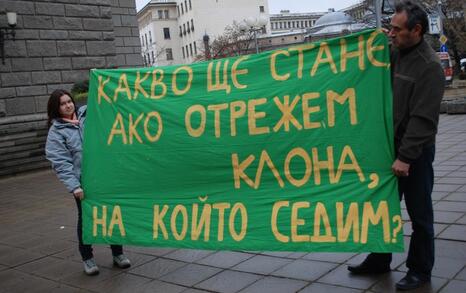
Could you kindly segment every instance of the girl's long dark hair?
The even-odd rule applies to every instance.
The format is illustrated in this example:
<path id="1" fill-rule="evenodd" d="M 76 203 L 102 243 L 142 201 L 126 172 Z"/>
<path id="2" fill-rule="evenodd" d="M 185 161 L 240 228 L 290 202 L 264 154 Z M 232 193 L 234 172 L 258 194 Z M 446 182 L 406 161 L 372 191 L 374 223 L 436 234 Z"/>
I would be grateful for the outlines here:
<path id="1" fill-rule="evenodd" d="M 54 119 L 61 118 L 59 111 L 60 105 L 60 97 L 64 95 L 68 95 L 71 99 L 75 107 L 75 112 L 76 110 L 76 105 L 74 100 L 72 96 L 68 91 L 61 89 L 56 89 L 58 90 L 53 91 L 48 101 L 47 108 L 48 121 L 47 121 L 49 129 Z"/>

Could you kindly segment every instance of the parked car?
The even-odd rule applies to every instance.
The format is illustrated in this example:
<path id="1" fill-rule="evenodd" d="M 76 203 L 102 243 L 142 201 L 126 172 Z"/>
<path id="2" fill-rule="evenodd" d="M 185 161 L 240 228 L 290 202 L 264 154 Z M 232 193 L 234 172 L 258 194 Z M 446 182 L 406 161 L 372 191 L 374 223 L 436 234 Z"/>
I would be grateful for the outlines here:
<path id="1" fill-rule="evenodd" d="M 437 54 L 441 62 L 441 64 L 444 70 L 445 78 L 446 82 L 452 82 L 453 78 L 453 68 L 452 61 L 449 54 L 446 52 L 437 52 Z"/>

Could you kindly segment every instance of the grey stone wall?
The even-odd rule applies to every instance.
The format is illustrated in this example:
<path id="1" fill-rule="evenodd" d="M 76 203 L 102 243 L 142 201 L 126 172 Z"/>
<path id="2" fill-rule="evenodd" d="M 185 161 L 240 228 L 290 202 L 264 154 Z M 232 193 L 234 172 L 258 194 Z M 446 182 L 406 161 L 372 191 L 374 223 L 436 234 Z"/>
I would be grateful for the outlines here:
<path id="1" fill-rule="evenodd" d="M 88 79 L 89 69 L 94 68 L 134 67 L 142 66 L 143 62 L 140 53 L 140 46 L 134 0 L 58 0 L 50 2 L 43 0 L 28 1 L 14 0 L 0 0 L 0 26 L 6 26 L 5 10 L 18 13 L 15 41 L 9 40 L 5 41 L 5 64 L 0 64 L 0 176 L 8 175 L 49 165 L 44 159 L 43 149 L 47 132 L 46 123 L 46 104 L 50 93 L 57 88 L 71 89 L 74 83 Z"/>

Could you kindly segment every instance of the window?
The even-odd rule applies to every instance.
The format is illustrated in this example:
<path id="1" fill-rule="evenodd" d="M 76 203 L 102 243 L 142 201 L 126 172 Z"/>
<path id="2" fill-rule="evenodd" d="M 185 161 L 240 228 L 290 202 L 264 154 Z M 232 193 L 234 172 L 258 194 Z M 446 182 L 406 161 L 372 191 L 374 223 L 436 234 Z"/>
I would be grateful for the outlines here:
<path id="1" fill-rule="evenodd" d="M 148 64 L 150 65 L 151 64 L 150 55 L 147 53 Z"/>
<path id="2" fill-rule="evenodd" d="M 189 34 L 191 30 L 190 29 L 189 20 L 186 24 L 187 28 L 187 31 Z"/>
<path id="3" fill-rule="evenodd" d="M 183 27 L 179 26 L 179 35 L 181 38 L 182 34 L 182 28 Z"/>
<path id="4" fill-rule="evenodd" d="M 164 13 L 165 19 L 169 19 L 169 10 L 164 10 Z"/>
<path id="5" fill-rule="evenodd" d="M 186 52 L 186 56 L 189 57 L 188 45 L 186 45 L 185 48 Z"/>
<path id="6" fill-rule="evenodd" d="M 182 48 L 182 55 L 184 59 L 185 57 L 185 51 L 183 46 Z"/>
<path id="7" fill-rule="evenodd" d="M 280 29 L 284 28 L 283 27 L 283 24 L 284 23 L 280 22 Z"/>
<path id="8" fill-rule="evenodd" d="M 155 62 L 155 58 L 154 51 L 152 51 L 151 54 L 152 54 L 152 58 L 153 62 Z"/>
<path id="9" fill-rule="evenodd" d="M 166 59 L 169 60 L 173 60 L 172 48 L 171 50 L 171 48 L 167 48 L 166 51 Z"/>
<path id="10" fill-rule="evenodd" d="M 177 13 L 179 17 L 180 15 L 180 8 L 181 7 L 177 6 Z"/>
<path id="11" fill-rule="evenodd" d="M 190 55 L 193 56 L 193 51 L 192 44 L 193 43 L 189 44 L 190 51 Z"/>
<path id="12" fill-rule="evenodd" d="M 183 26 L 183 35 L 186 35 L 186 27 L 184 23 Z"/>
<path id="13" fill-rule="evenodd" d="M 301 27 L 304 27 L 304 23 L 305 22 L 301 21 Z"/>
<path id="14" fill-rule="evenodd" d="M 189 9 L 192 10 L 191 0 L 189 0 Z"/>
<path id="15" fill-rule="evenodd" d="M 146 46 L 148 46 L 147 35 L 146 33 L 145 36 L 144 34 Z"/>
<path id="16" fill-rule="evenodd" d="M 161 10 L 156 11 L 158 12 L 158 18 L 161 19 L 163 18 L 163 11 Z"/>
<path id="17" fill-rule="evenodd" d="M 181 3 L 180 7 L 181 5 L 181 13 L 184 14 L 184 12 L 183 3 Z"/>
<path id="18" fill-rule="evenodd" d="M 144 47 L 144 40 L 142 36 L 141 39 L 141 47 Z"/>
<path id="19" fill-rule="evenodd" d="M 197 48 L 195 40 L 194 42 L 194 46 L 193 44 L 194 48 L 194 52 L 196 56 L 197 54 Z"/>
<path id="20" fill-rule="evenodd" d="M 151 31 L 149 31 L 149 43 L 152 44 L 152 40 Z"/>
<path id="21" fill-rule="evenodd" d="M 185 9 L 187 13 L 188 9 L 187 1 L 185 0 L 184 3 Z"/>
<path id="22" fill-rule="evenodd" d="M 165 39 L 170 39 L 170 33 L 169 28 L 163 28 L 164 38 Z"/>
<path id="23" fill-rule="evenodd" d="M 193 19 L 191 19 L 191 30 L 194 31 L 194 26 Z"/>
<path id="24" fill-rule="evenodd" d="M 146 66 L 148 63 L 146 59 L 146 57 L 147 56 L 143 55 L 144 63 Z"/>
<path id="25" fill-rule="evenodd" d="M 292 22 L 288 21 L 288 28 L 291 28 L 291 23 Z"/>
<path id="26" fill-rule="evenodd" d="M 264 6 L 259 6 L 259 9 L 261 13 L 265 12 Z"/>

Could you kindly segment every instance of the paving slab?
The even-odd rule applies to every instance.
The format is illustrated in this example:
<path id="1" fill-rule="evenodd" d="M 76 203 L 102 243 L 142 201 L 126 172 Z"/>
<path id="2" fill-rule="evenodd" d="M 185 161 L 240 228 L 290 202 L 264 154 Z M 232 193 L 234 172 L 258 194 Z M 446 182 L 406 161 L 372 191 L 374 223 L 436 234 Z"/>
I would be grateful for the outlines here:
<path id="1" fill-rule="evenodd" d="M 269 276 L 259 280 L 251 285 L 240 291 L 240 293 L 261 293 L 265 292 L 270 293 L 293 293 L 298 291 L 309 283 L 303 281 L 287 279 L 285 278 L 280 278 Z"/>
<path id="2" fill-rule="evenodd" d="M 334 270 L 320 278 L 317 282 L 333 285 L 339 285 L 339 286 L 365 290 L 369 289 L 372 285 L 376 283 L 380 277 L 379 275 L 370 275 L 364 276 L 352 274 L 347 270 L 347 265 L 341 265 Z"/>
<path id="3" fill-rule="evenodd" d="M 209 291 L 226 293 L 230 293 L 237 292 L 253 283 L 263 277 L 255 274 L 240 272 L 236 271 L 226 270 L 200 283 L 195 286 L 197 288 L 204 289 Z"/>
<path id="4" fill-rule="evenodd" d="M 271 273 L 271 275 L 279 277 L 283 277 L 293 279 L 298 279 L 308 281 L 314 281 L 326 274 L 338 266 L 338 264 L 325 262 L 314 261 L 298 259 Z"/>
<path id="5" fill-rule="evenodd" d="M 302 289 L 299 293 L 360 293 L 364 291 L 356 289 L 350 288 L 337 286 L 325 284 L 317 283 L 313 283 L 308 286 Z"/>
<path id="6" fill-rule="evenodd" d="M 253 258 L 254 254 L 240 252 L 230 251 L 219 251 L 204 258 L 197 261 L 197 263 L 222 268 L 230 268 L 248 259 Z"/>
<path id="7" fill-rule="evenodd" d="M 466 292 L 466 281 L 455 280 L 451 280 L 440 292 L 441 293 L 453 293 Z"/>
<path id="8" fill-rule="evenodd" d="M 160 258 L 159 258 L 134 268 L 130 268 L 129 273 L 135 274 L 146 277 L 157 279 L 188 264 L 178 261 Z"/>
<path id="9" fill-rule="evenodd" d="M 455 225 L 451 225 L 447 228 L 441 233 L 439 234 L 439 238 L 444 239 L 449 239 L 453 240 L 466 241 L 466 225 L 461 225 L 453 224 Z"/>
<path id="10" fill-rule="evenodd" d="M 161 277 L 160 280 L 185 286 L 190 287 L 205 280 L 218 273 L 223 270 L 221 269 L 203 265 L 193 264 L 190 264 L 172 272 Z"/>
<path id="11" fill-rule="evenodd" d="M 265 275 L 269 274 L 278 269 L 292 262 L 292 259 L 285 259 L 276 257 L 272 257 L 260 255 L 257 255 L 237 265 L 232 268 L 234 270 L 253 273 L 261 274 Z"/>
<path id="12" fill-rule="evenodd" d="M 458 273 L 455 277 L 455 279 L 463 280 L 466 281 L 466 264 L 463 269 L 462 269 L 460 273 Z"/>

